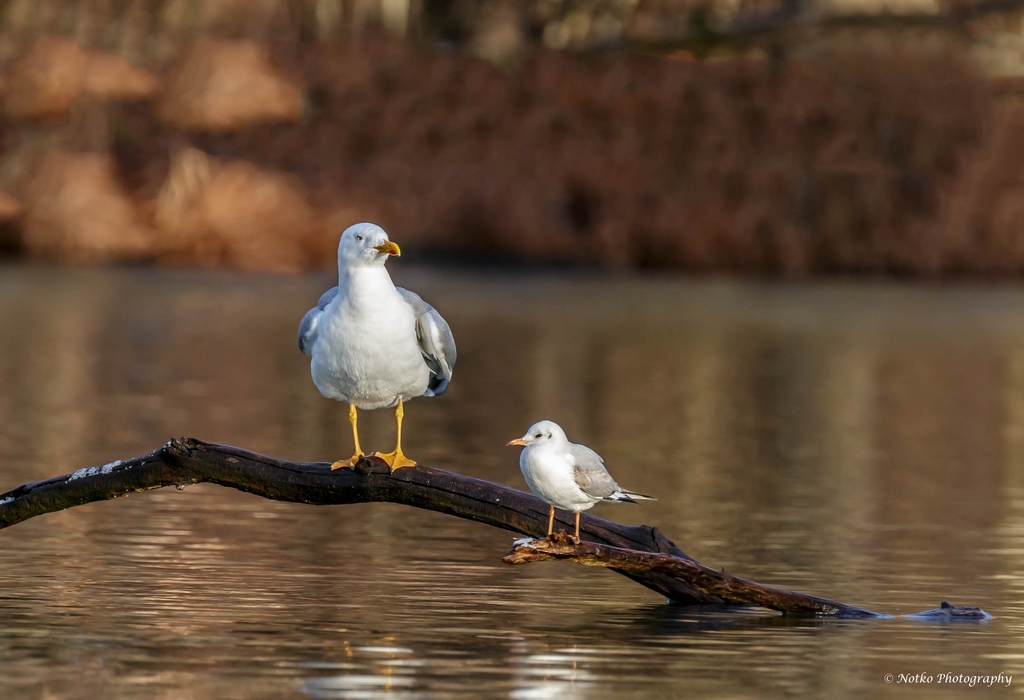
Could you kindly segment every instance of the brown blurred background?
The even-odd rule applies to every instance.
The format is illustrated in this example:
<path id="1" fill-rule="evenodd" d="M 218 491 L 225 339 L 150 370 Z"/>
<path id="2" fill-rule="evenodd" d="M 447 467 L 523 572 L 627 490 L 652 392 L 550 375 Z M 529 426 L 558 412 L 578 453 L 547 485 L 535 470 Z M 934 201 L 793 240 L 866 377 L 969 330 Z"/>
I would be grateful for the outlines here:
<path id="1" fill-rule="evenodd" d="M 1024 13 L 1014 1 L 844 0 L 0 0 L 0 247 L 6 254 L 69 262 L 149 261 L 287 271 L 333 265 L 337 237 L 345 226 L 364 219 L 380 223 L 408 250 L 423 257 L 469 260 L 518 260 L 797 276 L 829 272 L 939 276 L 1014 275 L 1024 270 Z"/>

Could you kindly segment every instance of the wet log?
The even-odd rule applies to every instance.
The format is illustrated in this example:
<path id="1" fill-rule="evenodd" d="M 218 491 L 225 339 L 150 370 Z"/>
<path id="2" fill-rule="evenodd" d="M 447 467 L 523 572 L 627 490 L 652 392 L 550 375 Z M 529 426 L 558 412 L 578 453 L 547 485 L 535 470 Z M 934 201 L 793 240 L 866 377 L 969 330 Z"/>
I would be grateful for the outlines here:
<path id="1" fill-rule="evenodd" d="M 494 483 L 428 467 L 403 468 L 393 473 L 380 458 L 362 458 L 354 468 L 331 471 L 329 463 L 297 463 L 271 458 L 234 447 L 212 444 L 189 438 L 178 438 L 146 456 L 81 469 L 71 474 L 23 485 L 0 495 L 0 530 L 41 514 L 167 486 L 185 486 L 206 481 L 275 500 L 323 505 L 377 502 L 397 503 L 445 513 L 536 538 L 547 531 L 548 505 L 532 495 Z M 834 601 L 766 586 L 714 570 L 693 560 L 656 529 L 648 526 L 624 526 L 585 514 L 581 517 L 581 543 L 575 544 L 566 536 L 520 541 L 505 560 L 510 563 L 562 559 L 610 568 L 680 604 L 732 604 L 759 605 L 787 613 L 837 617 L 879 617 L 883 615 Z M 557 520 L 566 529 L 573 525 L 565 512 Z M 943 607 L 932 613 L 952 615 L 949 609 Z"/>
<path id="2" fill-rule="evenodd" d="M 694 560 L 661 553 L 642 552 L 586 541 L 577 542 L 565 533 L 556 533 L 546 538 L 517 540 L 503 560 L 506 564 L 516 565 L 549 560 L 564 560 L 583 565 L 610 568 L 621 573 L 655 572 L 686 582 L 694 588 L 731 603 L 763 607 L 789 614 L 850 619 L 861 618 L 890 618 L 894 616 L 868 610 L 836 601 L 754 582 L 706 566 Z M 938 608 L 904 616 L 922 620 L 982 620 L 992 618 L 989 614 L 975 606 L 955 606 L 945 601 Z"/>
<path id="3" fill-rule="evenodd" d="M 523 539 L 515 542 L 513 548 L 503 559 L 505 563 L 515 565 L 548 560 L 564 560 L 587 566 L 606 567 L 623 573 L 657 572 L 688 583 L 696 589 L 733 603 L 763 607 L 791 614 L 853 618 L 888 617 L 885 615 L 839 602 L 753 582 L 704 565 L 691 559 L 684 559 L 666 554 L 636 551 L 587 541 L 576 542 L 565 533 L 556 533 L 543 539 Z"/>
<path id="4" fill-rule="evenodd" d="M 202 442 L 191 438 L 175 438 L 149 455 L 81 469 L 71 474 L 27 484 L 0 495 L 0 530 L 37 515 L 168 486 L 185 486 L 206 481 L 275 500 L 322 505 L 380 502 L 399 503 L 461 517 L 525 535 L 538 536 L 547 532 L 548 505 L 532 495 L 486 481 L 428 467 L 404 468 L 393 473 L 381 459 L 364 457 L 354 468 L 331 471 L 329 463 L 299 463 L 280 460 L 233 447 Z M 589 540 L 640 551 L 669 553 L 684 558 L 688 556 L 655 528 L 645 526 L 629 527 L 585 515 L 581 521 L 581 533 Z M 712 603 L 720 601 L 670 577 L 653 573 L 625 575 L 678 603 Z M 564 511 L 557 520 L 565 528 L 573 525 Z"/>

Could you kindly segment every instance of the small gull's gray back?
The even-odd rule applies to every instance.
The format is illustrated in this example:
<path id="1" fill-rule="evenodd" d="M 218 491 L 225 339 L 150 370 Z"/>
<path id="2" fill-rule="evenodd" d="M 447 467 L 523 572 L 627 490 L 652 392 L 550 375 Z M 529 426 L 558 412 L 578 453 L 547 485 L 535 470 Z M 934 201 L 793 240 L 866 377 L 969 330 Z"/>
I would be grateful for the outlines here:
<path id="1" fill-rule="evenodd" d="M 608 498 L 621 490 L 604 465 L 602 457 L 593 450 L 586 446 L 569 442 L 569 450 L 575 464 L 574 471 L 574 478 L 579 488 L 592 497 L 601 499 Z"/>

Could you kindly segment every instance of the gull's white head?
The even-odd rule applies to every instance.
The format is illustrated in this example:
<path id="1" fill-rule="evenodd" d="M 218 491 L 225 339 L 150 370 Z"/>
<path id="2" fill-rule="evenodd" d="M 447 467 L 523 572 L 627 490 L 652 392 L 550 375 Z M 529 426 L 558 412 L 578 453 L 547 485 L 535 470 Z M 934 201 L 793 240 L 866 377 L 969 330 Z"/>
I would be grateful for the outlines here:
<path id="1" fill-rule="evenodd" d="M 388 235 L 381 227 L 371 223 L 360 223 L 349 227 L 343 233 L 339 242 L 338 253 L 338 262 L 340 271 L 361 266 L 383 265 L 388 257 L 401 254 L 399 246 L 389 240 Z"/>
<path id="2" fill-rule="evenodd" d="M 549 420 L 543 420 L 532 425 L 522 437 L 510 441 L 506 446 L 512 446 L 516 445 L 529 447 L 544 446 L 559 447 L 568 444 L 566 434 L 559 425 Z"/>

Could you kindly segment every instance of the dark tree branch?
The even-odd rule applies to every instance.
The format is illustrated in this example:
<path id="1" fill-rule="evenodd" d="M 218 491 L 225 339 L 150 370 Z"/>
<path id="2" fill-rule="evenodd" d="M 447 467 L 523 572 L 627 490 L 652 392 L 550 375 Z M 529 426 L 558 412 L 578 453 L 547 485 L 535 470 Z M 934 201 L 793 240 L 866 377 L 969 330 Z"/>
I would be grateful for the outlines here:
<path id="1" fill-rule="evenodd" d="M 694 588 L 729 602 L 763 607 L 789 614 L 850 618 L 887 618 L 891 616 L 828 599 L 761 584 L 713 569 L 691 559 L 677 557 L 670 554 L 635 551 L 586 541 L 574 542 L 566 533 L 557 533 L 542 539 L 525 539 L 515 542 L 512 550 L 502 559 L 505 563 L 515 565 L 550 560 L 565 560 L 583 565 L 610 568 L 620 573 L 655 572 L 686 582 Z M 922 620 L 983 620 L 992 618 L 988 613 L 974 606 L 955 606 L 943 601 L 939 608 L 904 616 Z"/>
<path id="2" fill-rule="evenodd" d="M 547 532 L 548 505 L 529 494 L 489 482 L 427 467 L 403 468 L 393 474 L 384 462 L 375 458 L 361 460 L 354 469 L 331 471 L 328 463 L 298 463 L 279 460 L 229 446 L 216 445 L 189 438 L 176 438 L 151 454 L 21 486 L 0 495 L 0 530 L 41 514 L 157 488 L 206 482 L 233 488 L 275 500 L 324 505 L 376 502 L 399 503 L 453 515 L 526 535 L 539 536 Z M 687 559 L 686 555 L 655 528 L 645 526 L 631 527 L 584 515 L 580 531 L 588 539 L 632 550 L 670 553 Z M 721 601 L 660 573 L 625 575 L 678 603 L 705 603 Z M 565 527 L 573 526 L 564 513 L 557 520 Z"/>
<path id="3" fill-rule="evenodd" d="M 210 482 L 275 500 L 325 505 L 373 502 L 393 502 L 436 511 L 536 537 L 547 531 L 548 506 L 534 496 L 493 483 L 427 467 L 405 468 L 392 473 L 385 463 L 377 458 L 361 459 L 354 469 L 331 470 L 328 463 L 297 463 L 278 460 L 236 448 L 179 437 L 147 456 L 79 470 L 71 474 L 21 486 L 0 495 L 0 530 L 41 514 L 163 487 Z M 610 568 L 680 604 L 725 603 L 758 605 L 790 613 L 853 617 L 876 617 L 880 614 L 832 601 L 757 584 L 711 569 L 691 559 L 655 528 L 646 526 L 624 526 L 584 514 L 581 520 L 581 534 L 586 541 L 575 546 L 565 537 L 519 542 L 506 559 L 510 564 L 556 558 Z M 945 607 L 933 612 L 940 616 L 969 616 L 969 609 Z M 558 521 L 566 528 L 572 527 L 566 513 Z"/>
<path id="4" fill-rule="evenodd" d="M 730 602 L 759 606 L 787 613 L 797 614 L 854 618 L 884 617 L 888 616 L 828 599 L 794 592 L 749 581 L 706 566 L 690 559 L 685 559 L 666 554 L 635 551 L 586 541 L 574 543 L 568 535 L 557 534 L 547 538 L 517 541 L 503 561 L 508 564 L 521 564 L 555 559 L 571 561 L 582 565 L 611 568 L 622 573 L 643 571 L 661 573 L 676 579 L 685 581 L 695 588 Z"/>

